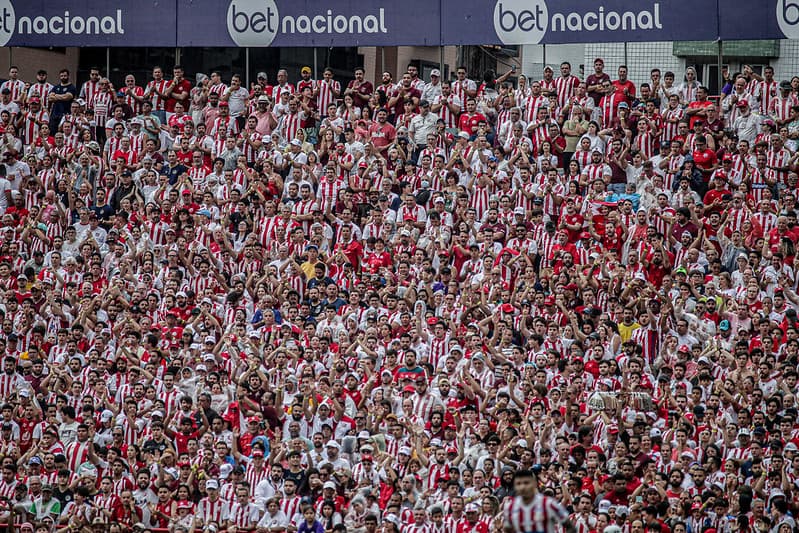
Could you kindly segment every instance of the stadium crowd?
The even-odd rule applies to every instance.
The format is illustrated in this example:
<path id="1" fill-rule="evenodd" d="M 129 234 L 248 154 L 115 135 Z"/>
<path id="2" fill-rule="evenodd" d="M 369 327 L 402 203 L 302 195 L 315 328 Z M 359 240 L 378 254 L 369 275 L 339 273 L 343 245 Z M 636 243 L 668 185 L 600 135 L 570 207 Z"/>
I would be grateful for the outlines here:
<path id="1" fill-rule="evenodd" d="M 531 75 L 488 73 L 476 82 L 460 67 L 451 81 L 435 70 L 423 81 L 416 67 L 369 82 L 360 68 L 344 83 L 332 71 L 260 74 L 249 88 L 238 74 L 224 81 L 217 71 L 189 79 L 181 66 L 115 87 L 96 68 L 80 84 L 64 69 L 52 84 L 44 70 L 25 81 L 14 66 L 0 89 L 0 522 L 25 532 L 78 531 L 445 533 L 531 532 L 626 533 L 795 533 L 799 498 L 797 207 L 799 156 L 799 76 L 781 82 L 771 67 L 726 74 L 722 95 L 710 96 L 692 68 L 678 74 L 653 69 L 648 83 L 632 83 L 623 65 L 611 76 L 597 58 L 582 81 L 567 62 Z"/>

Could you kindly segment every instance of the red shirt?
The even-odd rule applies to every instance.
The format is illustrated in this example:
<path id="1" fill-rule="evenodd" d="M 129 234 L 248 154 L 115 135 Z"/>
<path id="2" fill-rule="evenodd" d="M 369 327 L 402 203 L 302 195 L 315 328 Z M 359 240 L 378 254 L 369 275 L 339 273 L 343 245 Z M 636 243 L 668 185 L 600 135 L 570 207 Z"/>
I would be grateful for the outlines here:
<path id="1" fill-rule="evenodd" d="M 168 112 L 174 112 L 175 104 L 179 101 L 173 96 L 179 95 L 188 94 L 192 89 L 190 82 L 184 78 L 173 88 L 169 98 L 166 100 L 165 109 Z M 180 101 L 186 111 L 188 108 L 188 98 Z"/>
<path id="2" fill-rule="evenodd" d="M 703 101 L 696 101 L 689 103 L 688 107 L 689 109 L 706 108 L 711 107 L 715 104 L 708 100 Z M 691 115 L 689 122 L 689 128 L 693 131 L 694 123 L 698 120 L 705 120 L 705 117 L 698 115 Z"/>
<path id="3" fill-rule="evenodd" d="M 621 97 L 624 98 L 628 105 L 632 103 L 635 97 L 636 91 L 635 84 L 629 80 L 623 82 L 620 80 L 616 80 L 612 82 L 612 83 L 616 89 L 616 93 Z M 624 94 L 625 88 L 628 92 L 628 96 Z"/>
<path id="4" fill-rule="evenodd" d="M 358 271 L 360 260 L 363 254 L 363 247 L 359 242 L 353 239 L 350 243 L 346 245 L 340 244 L 336 245 L 336 248 L 341 249 L 342 253 L 347 257 L 348 261 L 352 264 L 355 271 Z"/>
<path id="5" fill-rule="evenodd" d="M 704 151 L 694 150 L 692 156 L 694 160 L 696 166 L 702 169 L 706 170 L 712 168 L 718 161 L 717 157 L 714 151 L 709 149 L 702 150 Z"/>
<path id="6" fill-rule="evenodd" d="M 394 126 L 388 123 L 382 124 L 375 122 L 370 126 L 369 130 L 370 138 L 374 146 L 379 149 L 390 145 L 396 139 L 396 132 Z"/>
<path id="7" fill-rule="evenodd" d="M 388 268 L 392 265 L 392 261 L 391 256 L 387 251 L 380 253 L 374 252 L 367 257 L 365 267 L 372 273 L 377 273 L 380 267 L 384 267 Z"/>
<path id="8" fill-rule="evenodd" d="M 475 113 L 470 115 L 467 113 L 463 113 L 460 117 L 458 123 L 459 130 L 467 132 L 471 135 L 475 133 L 477 129 L 479 122 L 487 122 L 486 118 L 483 114 L 479 113 Z"/>
<path id="9" fill-rule="evenodd" d="M 565 224 L 571 225 L 575 225 L 579 224 L 581 228 L 576 230 L 569 229 L 565 229 L 568 235 L 568 241 L 573 244 L 579 240 L 579 236 L 582 231 L 582 226 L 584 222 L 584 217 L 578 213 L 576 213 L 572 215 L 564 215 L 563 220 Z"/>
<path id="10" fill-rule="evenodd" d="M 485 522 L 479 521 L 472 524 L 469 523 L 465 520 L 464 520 L 457 524 L 456 533 L 488 533 L 488 527 Z"/>
<path id="11" fill-rule="evenodd" d="M 187 435 L 182 432 L 176 432 L 174 439 L 176 444 L 177 450 L 179 454 L 187 452 L 187 444 L 188 440 L 193 439 L 198 439 L 200 435 L 198 431 L 193 431 Z"/>

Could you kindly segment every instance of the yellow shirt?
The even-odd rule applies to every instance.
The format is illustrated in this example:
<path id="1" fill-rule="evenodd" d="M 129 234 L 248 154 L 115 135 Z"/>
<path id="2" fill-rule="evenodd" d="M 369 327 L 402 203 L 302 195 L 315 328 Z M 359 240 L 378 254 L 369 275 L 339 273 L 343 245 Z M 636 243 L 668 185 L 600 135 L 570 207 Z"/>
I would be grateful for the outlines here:
<path id="1" fill-rule="evenodd" d="M 313 279 L 316 275 L 315 271 L 315 267 L 319 264 L 323 264 L 321 260 L 314 263 L 306 261 L 300 265 L 301 270 L 303 271 L 306 277 L 306 281 Z"/>
<path id="2" fill-rule="evenodd" d="M 626 342 L 630 339 L 633 332 L 637 329 L 641 327 L 639 323 L 635 322 L 628 326 L 621 322 L 618 325 L 619 332 L 622 342 Z"/>

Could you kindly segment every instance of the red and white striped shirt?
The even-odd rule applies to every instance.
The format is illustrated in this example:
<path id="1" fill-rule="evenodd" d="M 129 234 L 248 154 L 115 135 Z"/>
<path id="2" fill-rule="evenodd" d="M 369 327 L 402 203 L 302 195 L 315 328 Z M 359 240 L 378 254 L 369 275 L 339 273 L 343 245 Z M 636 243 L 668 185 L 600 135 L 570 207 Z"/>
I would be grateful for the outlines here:
<path id="1" fill-rule="evenodd" d="M 560 526 L 568 519 L 568 512 L 553 498 L 537 493 L 530 503 L 525 503 L 520 496 L 515 497 L 509 501 L 503 512 L 505 524 L 510 526 L 513 531 L 521 533 L 535 532 L 540 533 L 554 533 L 560 530 Z"/>
<path id="2" fill-rule="evenodd" d="M 336 95 L 341 95 L 341 87 L 340 82 L 333 80 L 328 81 L 324 79 L 317 81 L 319 91 L 317 97 L 317 107 L 320 112 L 325 114 L 329 105 L 335 103 Z"/>
<path id="3" fill-rule="evenodd" d="M 154 111 L 163 110 L 165 109 L 166 100 L 156 92 L 156 90 L 163 93 L 169 85 L 169 81 L 165 79 L 159 80 L 161 81 L 151 80 L 148 84 L 145 93 L 146 94 L 150 95 L 152 106 Z"/>
<path id="4" fill-rule="evenodd" d="M 290 498 L 285 497 L 281 499 L 280 506 L 281 512 L 282 510 L 287 517 L 293 517 L 299 510 L 301 499 L 299 496 L 294 496 Z"/>
<path id="5" fill-rule="evenodd" d="M 45 82 L 43 83 L 36 83 L 31 85 L 28 91 L 28 98 L 36 96 L 40 98 L 42 102 L 45 107 L 47 106 L 48 97 L 54 86 L 49 83 Z"/>
<path id="6" fill-rule="evenodd" d="M 260 516 L 260 510 L 252 503 L 248 503 L 245 505 L 236 502 L 232 504 L 230 512 L 230 522 L 238 528 L 248 529 L 252 529 L 256 526 Z"/>
<path id="7" fill-rule="evenodd" d="M 578 78 L 572 74 L 566 77 L 560 76 L 554 80 L 555 86 L 557 93 L 557 99 L 559 107 L 563 107 L 568 103 L 570 98 L 573 96 L 576 89 L 580 82 Z"/>
<path id="8" fill-rule="evenodd" d="M 456 95 L 451 93 L 449 96 L 440 95 L 439 94 L 435 103 L 441 105 L 441 108 L 438 112 L 439 117 L 444 120 L 446 128 L 457 128 L 459 113 L 453 113 L 448 106 L 450 104 L 456 105 L 462 109 L 463 105 L 461 99 Z"/>
<path id="9" fill-rule="evenodd" d="M 220 523 L 229 519 L 230 515 L 230 504 L 219 497 L 216 501 L 212 501 L 207 497 L 201 500 L 198 505 L 196 511 L 196 516 L 200 518 L 204 525 L 212 521 Z"/>
<path id="10" fill-rule="evenodd" d="M 11 97 L 12 101 L 19 100 L 24 91 L 24 82 L 21 80 L 8 80 L 0 84 L 0 92 L 4 89 L 9 89 L 11 93 Z"/>
<path id="11" fill-rule="evenodd" d="M 790 119 L 790 110 L 792 106 L 799 105 L 799 100 L 794 94 L 790 94 L 786 99 L 781 96 L 777 96 L 771 99 L 768 110 L 768 114 L 769 114 L 778 120 L 784 121 Z"/>
<path id="12" fill-rule="evenodd" d="M 451 83 L 452 91 L 461 101 L 461 112 L 465 111 L 465 105 L 468 91 L 476 91 L 477 87 L 476 83 L 472 80 L 468 79 L 461 80 L 457 80 Z"/>
<path id="13" fill-rule="evenodd" d="M 768 113 L 771 107 L 771 102 L 778 97 L 779 92 L 778 89 L 778 82 L 774 80 L 770 82 L 763 80 L 756 85 L 756 95 L 760 100 L 760 112 L 764 114 Z"/>
<path id="14" fill-rule="evenodd" d="M 670 141 L 678 135 L 678 122 L 683 119 L 684 113 L 683 109 L 679 107 L 675 109 L 667 109 L 663 114 L 663 122 L 662 141 Z M 668 121 L 676 118 L 677 122 L 671 123 Z"/>
<path id="15" fill-rule="evenodd" d="M 98 91 L 93 96 L 91 101 L 92 105 L 91 106 L 94 110 L 95 121 L 98 127 L 105 127 L 107 121 L 110 116 L 113 103 L 113 94 L 107 91 L 103 92 Z"/>
<path id="16" fill-rule="evenodd" d="M 538 113 L 539 109 L 548 105 L 548 98 L 542 95 L 536 96 L 531 95 L 524 101 L 525 115 L 525 120 L 529 123 L 535 121 Z"/>
<path id="17" fill-rule="evenodd" d="M 67 459 L 70 470 L 77 471 L 78 467 L 87 460 L 88 456 L 90 442 L 88 441 L 83 443 L 76 441 L 66 446 L 66 453 Z"/>

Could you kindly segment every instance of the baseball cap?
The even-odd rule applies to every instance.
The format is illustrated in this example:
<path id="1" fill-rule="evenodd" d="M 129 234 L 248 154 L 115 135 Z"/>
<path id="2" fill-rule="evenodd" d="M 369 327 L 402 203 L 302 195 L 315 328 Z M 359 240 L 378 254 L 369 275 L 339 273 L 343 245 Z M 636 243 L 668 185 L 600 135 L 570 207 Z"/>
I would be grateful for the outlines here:
<path id="1" fill-rule="evenodd" d="M 433 69 L 430 74 L 431 78 L 433 76 L 440 77 L 441 74 L 439 69 Z"/>

